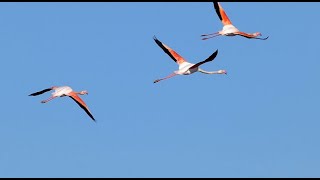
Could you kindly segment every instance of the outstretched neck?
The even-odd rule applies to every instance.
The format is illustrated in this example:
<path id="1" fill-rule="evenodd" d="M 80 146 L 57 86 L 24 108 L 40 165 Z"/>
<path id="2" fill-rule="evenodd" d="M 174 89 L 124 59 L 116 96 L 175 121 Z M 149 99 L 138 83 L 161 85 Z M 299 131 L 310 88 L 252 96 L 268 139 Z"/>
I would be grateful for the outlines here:
<path id="1" fill-rule="evenodd" d="M 77 92 L 74 91 L 75 94 L 83 95 L 88 94 L 88 92 L 84 90 L 85 91 Z"/>
<path id="2" fill-rule="evenodd" d="M 202 73 L 209 74 L 222 74 L 218 71 L 206 71 L 202 69 L 199 68 L 198 71 Z"/>

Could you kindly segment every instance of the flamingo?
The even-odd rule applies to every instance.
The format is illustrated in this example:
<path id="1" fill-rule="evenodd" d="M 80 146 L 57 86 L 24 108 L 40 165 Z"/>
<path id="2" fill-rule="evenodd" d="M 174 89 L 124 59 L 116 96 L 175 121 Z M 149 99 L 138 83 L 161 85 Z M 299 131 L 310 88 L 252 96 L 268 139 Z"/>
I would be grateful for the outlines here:
<path id="1" fill-rule="evenodd" d="M 265 38 L 259 38 L 256 36 L 261 36 L 263 35 L 259 32 L 251 33 L 247 33 L 239 31 L 236 27 L 232 25 L 232 23 L 226 14 L 219 2 L 213 2 L 216 12 L 223 25 L 223 29 L 222 30 L 215 33 L 209 34 L 204 34 L 200 36 L 205 37 L 202 40 L 206 40 L 214 37 L 222 35 L 227 36 L 234 36 L 238 35 L 242 36 L 246 38 L 253 39 L 257 39 L 264 40 L 268 39 L 269 36 Z M 208 36 L 206 37 L 204 36 Z"/>
<path id="2" fill-rule="evenodd" d="M 163 51 L 169 55 L 179 66 L 179 70 L 175 71 L 171 74 L 164 78 L 158 79 L 153 82 L 156 83 L 162 80 L 164 80 L 173 77 L 177 75 L 189 75 L 198 71 L 202 73 L 209 74 L 227 74 L 227 71 L 225 70 L 211 71 L 211 72 L 203 70 L 204 69 L 199 68 L 199 66 L 210 61 L 214 60 L 218 53 L 218 50 L 217 50 L 210 56 L 205 60 L 194 64 L 188 62 L 182 57 L 172 49 L 166 45 L 161 42 L 154 36 L 154 39 L 157 44 L 161 47 Z"/>
<path id="3" fill-rule="evenodd" d="M 47 103 L 47 102 L 52 100 L 57 97 L 61 97 L 68 96 L 74 100 L 92 119 L 94 122 L 95 120 L 88 108 L 88 107 L 85 103 L 78 95 L 84 95 L 89 93 L 85 90 L 78 92 L 73 91 L 69 86 L 65 86 L 57 87 L 59 86 L 54 86 L 31 94 L 28 96 L 37 96 L 44 93 L 49 91 L 54 90 L 51 97 L 45 100 L 41 101 L 41 103 Z"/>

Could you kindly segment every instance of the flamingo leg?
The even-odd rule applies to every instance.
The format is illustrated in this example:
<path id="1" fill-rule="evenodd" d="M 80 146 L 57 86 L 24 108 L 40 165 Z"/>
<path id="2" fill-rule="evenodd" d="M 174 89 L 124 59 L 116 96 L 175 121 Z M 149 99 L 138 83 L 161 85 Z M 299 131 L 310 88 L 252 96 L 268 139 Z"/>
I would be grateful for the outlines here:
<path id="1" fill-rule="evenodd" d="M 202 40 L 206 40 L 217 36 L 220 36 L 220 34 L 216 34 L 218 35 L 211 36 L 206 38 L 202 38 Z"/>
<path id="2" fill-rule="evenodd" d="M 51 100 L 57 97 L 58 96 L 51 96 L 51 97 L 45 100 L 41 101 L 41 103 L 46 103 Z"/>
<path id="3" fill-rule="evenodd" d="M 220 32 L 214 32 L 216 33 L 206 34 L 200 35 L 202 36 L 206 36 L 215 35 L 219 33 Z"/>
<path id="4" fill-rule="evenodd" d="M 167 76 L 167 77 L 155 80 L 154 83 L 156 83 L 162 80 L 164 80 L 172 77 L 178 74 L 175 73 L 173 73 Z"/>

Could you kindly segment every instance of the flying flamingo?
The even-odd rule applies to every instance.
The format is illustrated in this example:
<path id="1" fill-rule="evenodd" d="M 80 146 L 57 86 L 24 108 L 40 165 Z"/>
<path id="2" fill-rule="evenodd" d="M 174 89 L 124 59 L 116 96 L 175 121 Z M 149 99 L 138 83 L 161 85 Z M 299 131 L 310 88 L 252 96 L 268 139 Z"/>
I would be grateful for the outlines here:
<path id="1" fill-rule="evenodd" d="M 226 70 L 211 71 L 211 72 L 206 71 L 199 68 L 199 66 L 207 62 L 214 60 L 218 53 L 218 50 L 217 50 L 209 57 L 205 60 L 194 64 L 188 62 L 182 57 L 172 49 L 166 45 L 161 42 L 154 36 L 154 39 L 157 44 L 161 47 L 163 51 L 169 55 L 179 66 L 179 70 L 176 71 L 168 76 L 167 77 L 155 80 L 154 83 L 156 83 L 162 80 L 164 80 L 172 77 L 178 75 L 189 75 L 198 71 L 202 73 L 209 74 L 227 74 Z"/>
<path id="2" fill-rule="evenodd" d="M 53 95 L 49 98 L 45 100 L 41 101 L 41 103 L 46 103 L 51 100 L 57 97 L 61 97 L 68 96 L 74 100 L 92 119 L 94 121 L 95 121 L 94 117 L 93 117 L 84 101 L 77 95 L 84 95 L 89 93 L 85 90 L 80 92 L 76 92 L 72 90 L 69 86 L 65 86 L 57 87 L 59 86 L 54 86 L 49 88 L 48 88 L 41 91 L 30 94 L 29 96 L 36 96 L 52 90 L 56 90 L 51 94 Z"/>
<path id="3" fill-rule="evenodd" d="M 238 35 L 251 39 L 257 39 L 264 40 L 268 39 L 269 36 L 265 38 L 260 38 L 256 37 L 259 36 L 263 35 L 259 32 L 253 33 L 247 33 L 239 31 L 235 26 L 233 26 L 230 20 L 222 7 L 219 2 L 213 2 L 216 12 L 223 25 L 223 29 L 222 30 L 215 33 L 209 34 L 205 34 L 200 36 L 208 36 L 202 39 L 203 40 L 207 40 L 207 39 L 222 35 L 227 36 L 234 36 Z"/>

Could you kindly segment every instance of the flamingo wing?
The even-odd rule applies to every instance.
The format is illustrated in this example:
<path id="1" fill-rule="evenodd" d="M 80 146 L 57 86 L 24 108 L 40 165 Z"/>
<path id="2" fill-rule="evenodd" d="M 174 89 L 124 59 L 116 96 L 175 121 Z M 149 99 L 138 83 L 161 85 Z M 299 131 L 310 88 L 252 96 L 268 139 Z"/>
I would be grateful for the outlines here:
<path id="1" fill-rule="evenodd" d="M 221 21 L 222 21 L 223 25 L 228 25 L 232 24 L 230 20 L 226 14 L 224 10 L 220 4 L 219 2 L 213 2 L 214 6 L 215 9 L 218 16 Z"/>
<path id="2" fill-rule="evenodd" d="M 30 96 L 36 96 L 42 94 L 51 90 L 52 90 L 52 86 L 51 88 L 49 88 L 36 92 L 29 95 Z"/>
<path id="3" fill-rule="evenodd" d="M 185 59 L 172 49 L 166 45 L 164 44 L 160 41 L 154 36 L 154 39 L 157 44 L 161 47 L 163 51 L 169 55 L 176 63 L 180 65 L 181 63 L 186 62 Z"/>
<path id="4" fill-rule="evenodd" d="M 190 69 L 195 68 L 207 62 L 209 62 L 213 60 L 214 60 L 218 53 L 218 50 L 217 50 L 205 60 L 197 63 L 189 68 Z"/>
<path id="5" fill-rule="evenodd" d="M 68 96 L 70 97 L 83 109 L 92 119 L 92 120 L 96 121 L 95 120 L 93 116 L 89 110 L 86 104 L 85 103 L 76 93 L 72 92 L 71 94 L 70 92 Z"/>

